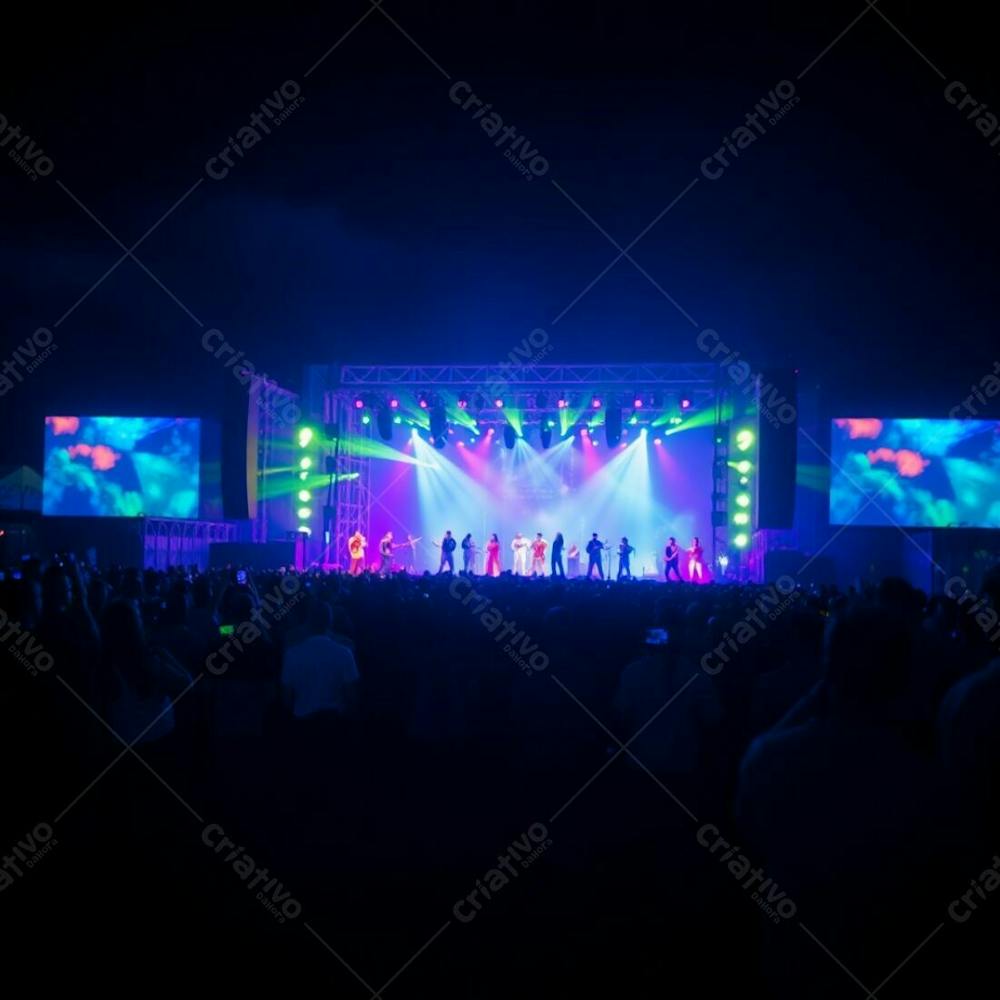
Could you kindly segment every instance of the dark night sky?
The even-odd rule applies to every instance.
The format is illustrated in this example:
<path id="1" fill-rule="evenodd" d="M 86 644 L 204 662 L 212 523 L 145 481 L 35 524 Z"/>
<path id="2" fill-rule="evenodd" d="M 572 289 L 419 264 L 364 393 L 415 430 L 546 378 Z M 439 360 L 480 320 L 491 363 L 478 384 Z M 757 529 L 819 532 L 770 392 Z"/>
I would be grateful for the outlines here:
<path id="1" fill-rule="evenodd" d="M 4 361 L 37 326 L 51 326 L 121 255 L 114 241 L 70 199 L 69 190 L 129 246 L 205 173 L 205 163 L 284 80 L 301 84 L 304 104 L 219 181 L 206 179 L 136 252 L 144 264 L 205 326 L 219 328 L 262 369 L 294 383 L 306 361 L 498 361 L 535 326 L 549 330 L 555 361 L 698 360 L 695 328 L 629 262 L 621 260 L 557 323 L 552 322 L 618 253 L 554 185 L 558 184 L 625 246 L 699 174 L 699 165 L 780 80 L 794 79 L 866 8 L 863 0 L 810 9 L 800 4 L 386 3 L 387 12 L 455 80 L 465 80 L 550 161 L 548 175 L 527 183 L 448 93 L 450 83 L 382 13 L 375 11 L 307 78 L 306 70 L 367 11 L 366 0 L 311 11 L 178 5 L 135 15 L 41 12 L 7 34 L 1 113 L 33 138 L 56 163 L 52 175 L 33 182 L 8 160 L 1 160 Z M 758 363 L 795 363 L 840 411 L 944 415 L 993 364 L 999 156 L 942 94 L 952 78 L 1000 109 L 1000 84 L 977 4 L 950 4 L 946 10 L 895 0 L 878 5 L 945 78 L 871 10 L 796 84 L 800 103 L 713 182 L 703 178 L 633 249 L 633 257 L 697 322 Z M 0 400 L 5 430 L 0 462 L 39 462 L 41 414 L 72 411 L 194 413 L 211 407 L 228 375 L 199 345 L 202 329 L 135 263 L 128 259 L 55 330 L 57 353 Z"/>

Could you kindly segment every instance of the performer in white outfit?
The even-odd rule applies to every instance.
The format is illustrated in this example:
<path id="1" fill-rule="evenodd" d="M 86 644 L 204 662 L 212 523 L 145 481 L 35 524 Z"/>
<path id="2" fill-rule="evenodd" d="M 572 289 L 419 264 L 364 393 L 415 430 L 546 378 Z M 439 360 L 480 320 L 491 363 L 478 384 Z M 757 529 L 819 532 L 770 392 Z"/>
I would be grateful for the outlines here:
<path id="1" fill-rule="evenodd" d="M 520 532 L 516 532 L 511 545 L 514 554 L 513 565 L 513 571 L 514 575 L 527 575 L 528 569 L 528 549 L 530 544 L 527 538 L 523 537 Z"/>
<path id="2" fill-rule="evenodd" d="M 695 537 L 692 542 L 691 546 L 688 550 L 688 565 L 689 581 L 693 581 L 704 582 L 704 576 L 703 551 L 699 538 Z"/>

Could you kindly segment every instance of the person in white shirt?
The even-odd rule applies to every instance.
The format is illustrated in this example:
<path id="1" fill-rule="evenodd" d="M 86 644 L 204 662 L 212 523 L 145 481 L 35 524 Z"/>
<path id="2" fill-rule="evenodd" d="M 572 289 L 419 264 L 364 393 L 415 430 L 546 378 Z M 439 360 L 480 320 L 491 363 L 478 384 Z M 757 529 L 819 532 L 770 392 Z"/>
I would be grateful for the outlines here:
<path id="1" fill-rule="evenodd" d="M 513 570 L 514 575 L 527 575 L 528 569 L 528 550 L 530 543 L 520 532 L 516 532 L 511 544 L 514 555 Z"/>
<path id="2" fill-rule="evenodd" d="M 283 700 L 294 716 L 300 719 L 322 712 L 331 712 L 341 715 L 349 714 L 354 708 L 359 674 L 353 654 L 349 648 L 331 637 L 332 611 L 328 604 L 320 602 L 312 610 L 309 621 L 310 637 L 286 650 L 281 677 Z"/>

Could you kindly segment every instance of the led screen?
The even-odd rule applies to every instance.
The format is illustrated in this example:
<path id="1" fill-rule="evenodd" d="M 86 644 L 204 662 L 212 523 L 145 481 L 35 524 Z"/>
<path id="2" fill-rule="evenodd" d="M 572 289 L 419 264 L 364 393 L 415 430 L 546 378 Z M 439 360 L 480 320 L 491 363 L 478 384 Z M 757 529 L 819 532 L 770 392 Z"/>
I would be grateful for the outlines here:
<path id="1" fill-rule="evenodd" d="M 141 515 L 197 519 L 199 510 L 199 469 L 201 428 L 199 419 L 151 417 L 46 416 L 42 512 L 47 515 L 136 517 Z"/>
<path id="2" fill-rule="evenodd" d="M 832 423 L 830 518 L 832 524 L 883 525 L 930 528 L 963 527 L 1000 527 L 1000 422 L 978 420 L 841 418 Z"/>

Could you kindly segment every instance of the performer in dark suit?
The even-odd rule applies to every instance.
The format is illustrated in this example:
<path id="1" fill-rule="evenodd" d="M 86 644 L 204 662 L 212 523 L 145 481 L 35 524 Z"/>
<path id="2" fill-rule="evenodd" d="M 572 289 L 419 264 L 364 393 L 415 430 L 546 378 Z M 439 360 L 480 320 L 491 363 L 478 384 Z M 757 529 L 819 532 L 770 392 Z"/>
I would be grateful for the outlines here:
<path id="1" fill-rule="evenodd" d="M 619 558 L 619 567 L 617 576 L 617 580 L 628 579 L 632 578 L 630 567 L 630 555 L 636 550 L 629 543 L 627 537 L 622 537 L 618 550 Z"/>
<path id="2" fill-rule="evenodd" d="M 602 554 L 605 547 L 598 538 L 598 534 L 594 532 L 591 539 L 587 544 L 586 549 L 589 559 L 588 565 L 587 578 L 591 580 L 594 570 L 596 569 L 599 579 L 604 579 L 602 560 Z"/>
<path id="3" fill-rule="evenodd" d="M 447 530 L 440 544 L 441 554 L 439 569 L 439 574 L 446 571 L 454 573 L 454 554 L 457 544 L 450 530 Z"/>
<path id="4" fill-rule="evenodd" d="M 565 573 L 563 563 L 563 555 L 564 539 L 561 532 L 556 534 L 552 544 L 551 559 L 551 573 L 553 577 L 559 576 L 565 578 Z"/>
<path id="5" fill-rule="evenodd" d="M 684 580 L 679 571 L 679 564 L 680 548 L 675 538 L 671 536 L 668 541 L 664 554 L 665 558 L 665 579 L 669 581 L 671 578 L 671 573 L 675 574 L 678 581 Z"/>

